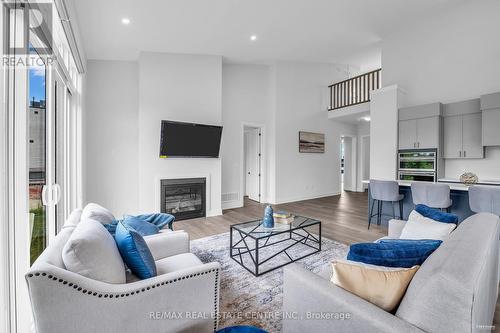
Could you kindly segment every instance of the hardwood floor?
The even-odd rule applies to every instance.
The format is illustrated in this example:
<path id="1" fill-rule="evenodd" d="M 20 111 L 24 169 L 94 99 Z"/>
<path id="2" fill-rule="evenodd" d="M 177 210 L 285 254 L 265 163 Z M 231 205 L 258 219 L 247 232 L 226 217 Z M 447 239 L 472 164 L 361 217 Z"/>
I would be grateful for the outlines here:
<path id="1" fill-rule="evenodd" d="M 322 220 L 322 236 L 347 244 L 370 241 L 375 240 L 387 234 L 387 228 L 383 226 L 372 225 L 368 231 L 367 226 L 368 197 L 366 193 L 350 192 L 343 192 L 341 195 L 272 206 L 276 210 L 285 210 L 295 214 Z M 190 235 L 191 239 L 197 239 L 229 231 L 229 225 L 257 219 L 262 217 L 265 205 L 246 199 L 244 207 L 235 209 L 225 210 L 222 216 L 194 219 L 174 223 L 174 229 L 185 229 Z"/>

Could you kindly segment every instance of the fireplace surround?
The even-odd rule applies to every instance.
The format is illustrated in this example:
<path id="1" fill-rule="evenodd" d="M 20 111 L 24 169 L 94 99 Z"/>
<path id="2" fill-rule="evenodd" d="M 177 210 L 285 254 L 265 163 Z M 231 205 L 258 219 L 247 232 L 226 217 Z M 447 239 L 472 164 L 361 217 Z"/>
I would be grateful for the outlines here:
<path id="1" fill-rule="evenodd" d="M 160 208 L 162 213 L 168 213 L 174 215 L 177 221 L 202 217 L 206 217 L 206 178 L 179 178 L 177 179 L 162 179 L 160 182 Z"/>

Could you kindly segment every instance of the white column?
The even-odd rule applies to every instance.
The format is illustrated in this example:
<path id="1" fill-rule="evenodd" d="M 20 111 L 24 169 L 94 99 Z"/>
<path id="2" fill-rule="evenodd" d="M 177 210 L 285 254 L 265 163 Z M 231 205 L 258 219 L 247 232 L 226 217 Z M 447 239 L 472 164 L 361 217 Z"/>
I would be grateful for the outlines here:
<path id="1" fill-rule="evenodd" d="M 373 91 L 371 96 L 370 111 L 371 120 L 370 127 L 370 179 L 394 180 L 397 178 L 397 163 L 398 141 L 398 109 L 403 104 L 404 93 L 396 84 Z"/>

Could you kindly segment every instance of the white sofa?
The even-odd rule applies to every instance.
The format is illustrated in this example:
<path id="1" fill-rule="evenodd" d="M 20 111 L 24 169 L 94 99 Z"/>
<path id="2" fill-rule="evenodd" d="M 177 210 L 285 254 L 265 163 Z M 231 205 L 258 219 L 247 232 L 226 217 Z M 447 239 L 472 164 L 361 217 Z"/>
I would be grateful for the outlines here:
<path id="1" fill-rule="evenodd" d="M 219 300 L 220 265 L 216 262 L 204 264 L 193 254 L 189 253 L 189 235 L 183 231 L 162 230 L 159 234 L 144 237 L 155 260 L 158 276 L 148 279 L 140 280 L 131 274 L 127 274 L 127 282 L 123 284 L 112 284 L 94 280 L 72 272 L 66 269 L 62 259 L 62 250 L 80 220 L 81 209 L 72 213 L 62 230 L 35 262 L 26 276 L 37 333 L 79 332 L 213 332 L 217 327 Z"/>
<path id="2" fill-rule="evenodd" d="M 397 310 L 393 313 L 389 313 L 330 282 L 329 270 L 318 276 L 295 263 L 284 267 L 284 313 L 292 313 L 303 319 L 285 318 L 283 322 L 284 333 L 313 332 L 415 332 L 455 333 L 464 332 L 488 332 L 494 329 L 493 321 L 498 293 L 500 220 L 498 216 L 488 213 L 478 213 L 466 219 L 457 228 L 421 266 L 411 282 Z M 389 225 L 389 238 L 399 238 L 405 221 L 392 220 Z M 310 314 L 328 316 L 320 319 L 307 319 Z"/>

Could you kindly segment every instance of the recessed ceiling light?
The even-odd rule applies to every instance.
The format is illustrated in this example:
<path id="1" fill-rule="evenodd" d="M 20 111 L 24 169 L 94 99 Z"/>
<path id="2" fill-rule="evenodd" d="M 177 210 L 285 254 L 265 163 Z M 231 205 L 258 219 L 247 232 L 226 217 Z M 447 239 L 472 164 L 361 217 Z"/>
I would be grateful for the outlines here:
<path id="1" fill-rule="evenodd" d="M 252 41 L 256 41 L 257 40 L 257 36 L 256 35 L 252 35 L 251 37 L 250 35 L 250 40 Z"/>
<path id="2" fill-rule="evenodd" d="M 361 117 L 359 120 L 361 121 L 370 122 L 371 118 L 370 116 L 363 116 L 365 117 Z"/>
<path id="3" fill-rule="evenodd" d="M 122 18 L 121 23 L 122 21 L 122 24 L 126 25 L 130 24 L 130 19 L 128 18 Z"/>

